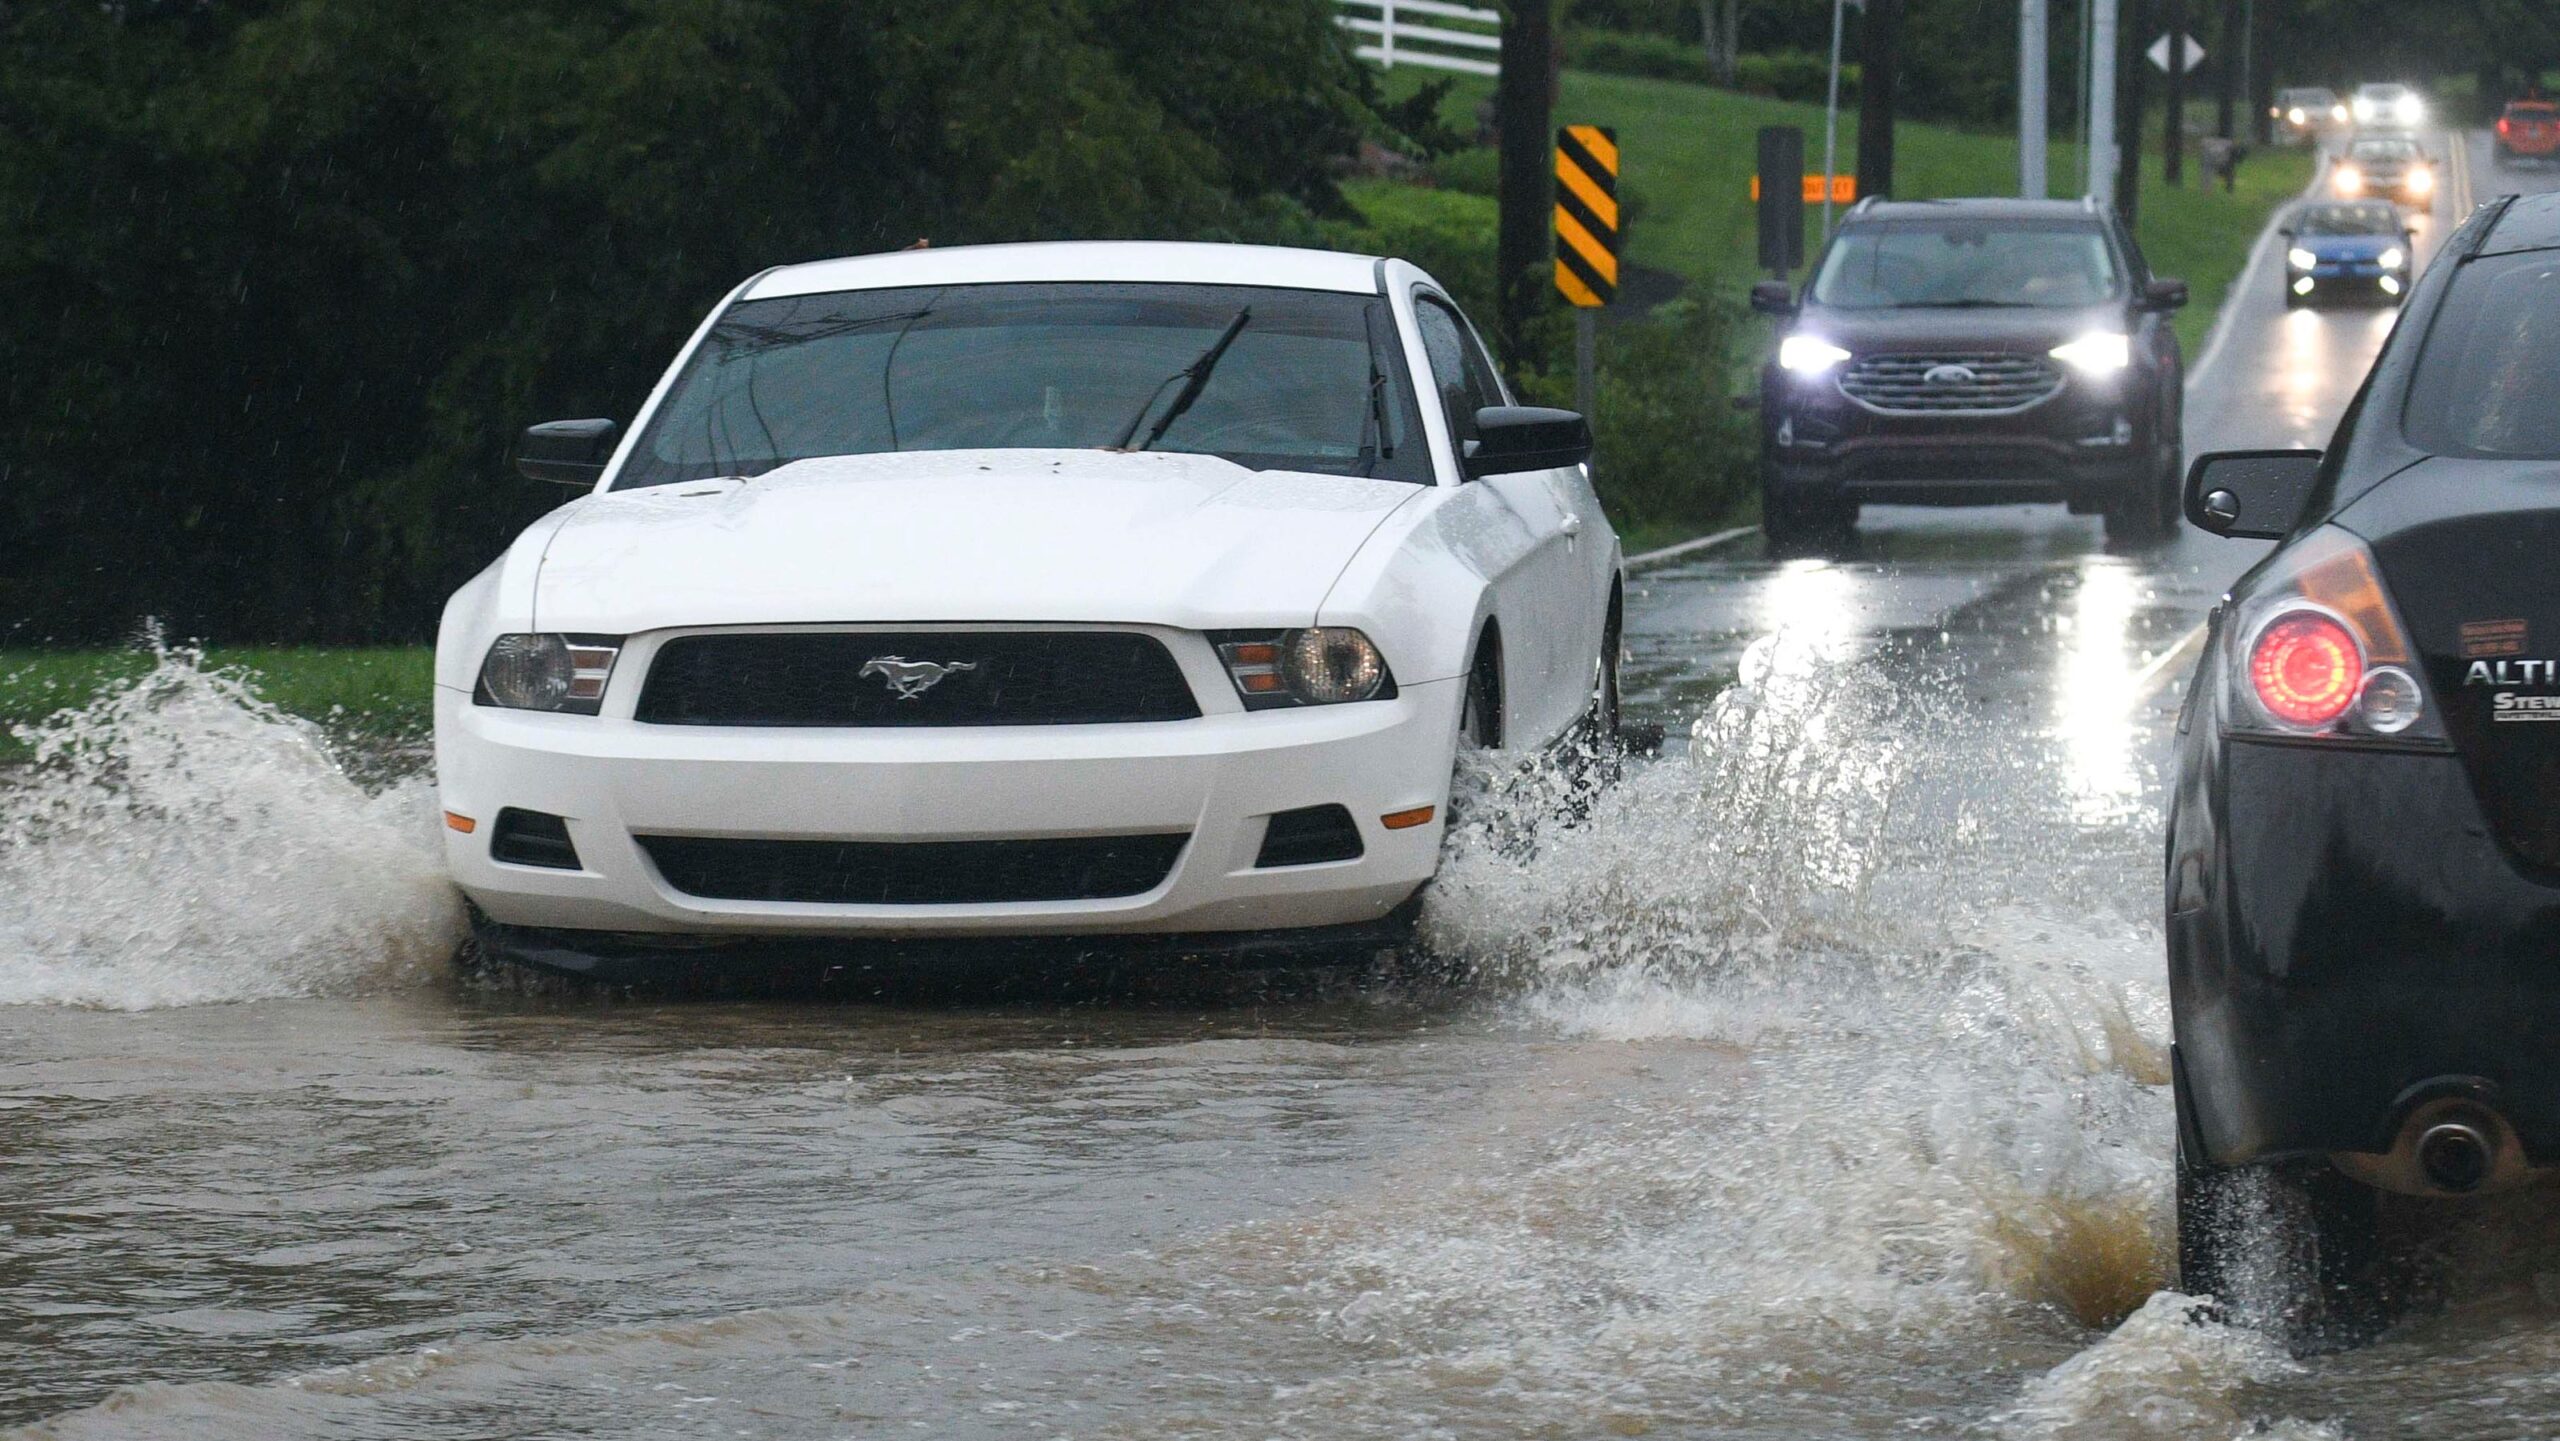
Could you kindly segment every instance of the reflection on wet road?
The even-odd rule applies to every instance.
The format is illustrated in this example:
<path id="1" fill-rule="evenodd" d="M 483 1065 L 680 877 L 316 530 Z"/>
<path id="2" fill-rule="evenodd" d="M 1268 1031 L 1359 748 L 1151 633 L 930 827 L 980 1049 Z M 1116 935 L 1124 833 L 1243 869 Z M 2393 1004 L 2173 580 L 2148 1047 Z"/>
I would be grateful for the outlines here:
<path id="1" fill-rule="evenodd" d="M 2560 1227 L 2529 1197 L 2481 1220 L 2448 1307 L 2359 1354 L 2295 1361 L 2244 1328 L 2197 1322 L 2166 1284 L 2168 1123 L 2156 897 L 2161 765 L 2184 665 L 2157 666 L 2261 548 L 2188 533 L 2156 550 L 2109 553 L 2096 520 L 2016 506 L 1971 512 L 1872 509 L 1843 555 L 1769 562 L 1749 542 L 1641 574 L 1629 616 L 1629 702 L 1673 741 L 1574 826 L 1527 797 L 1458 840 L 1428 931 L 1468 974 L 1386 973 L 1329 984 L 1236 976 L 988 1004 L 782 1006 L 620 1002 L 459 982 L 413 963 L 450 942 L 454 916 L 415 888 L 432 821 L 415 789 L 366 799 L 323 765 L 308 736 L 180 673 L 158 710 L 99 721 L 121 759 L 78 788 L 10 796 L 0 860 L 0 1382 L 0 1419 L 44 1436 L 1590 1436 L 2133 1436 L 2542 1435 L 2560 1418 Z M 2263 254 L 2189 400 L 2189 448 L 2319 444 L 2389 326 L 2389 311 L 2284 312 Z"/>

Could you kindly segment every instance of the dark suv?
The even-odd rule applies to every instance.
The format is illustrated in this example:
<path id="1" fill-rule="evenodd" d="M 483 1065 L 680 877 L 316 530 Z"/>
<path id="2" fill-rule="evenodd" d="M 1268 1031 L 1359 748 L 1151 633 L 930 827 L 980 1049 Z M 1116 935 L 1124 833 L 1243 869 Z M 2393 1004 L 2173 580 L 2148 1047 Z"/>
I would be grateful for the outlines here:
<path id="1" fill-rule="evenodd" d="M 2151 277 L 2130 235 L 2113 214 L 2087 201 L 1965 200 L 1860 202 L 1820 253 L 1800 304 L 1782 281 L 1755 286 L 1753 308 L 1788 320 L 1761 384 L 1764 527 L 1772 546 L 1791 546 L 1853 525 L 1861 502 L 1956 505 L 2061 500 L 2077 513 L 2104 513 L 2111 540 L 2153 540 L 2174 529 L 2181 475 L 2181 353 L 2167 314 L 2186 302 L 2184 282 Z"/>

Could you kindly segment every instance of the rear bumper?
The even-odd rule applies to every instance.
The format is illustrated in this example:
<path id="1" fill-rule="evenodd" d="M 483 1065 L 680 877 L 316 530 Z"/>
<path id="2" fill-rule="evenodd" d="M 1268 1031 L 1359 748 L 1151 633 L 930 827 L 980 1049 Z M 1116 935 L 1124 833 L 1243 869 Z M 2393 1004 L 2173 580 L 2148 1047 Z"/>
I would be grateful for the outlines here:
<path id="1" fill-rule="evenodd" d="M 1394 700 L 1145 724 L 890 730 L 790 730 L 647 725 L 626 719 L 528 714 L 475 705 L 459 691 L 437 692 L 437 763 L 442 808 L 479 822 L 472 834 L 446 830 L 446 862 L 455 882 L 495 925 L 650 935 L 868 937 L 1183 934 L 1360 925 L 1388 916 L 1437 870 L 1461 688 L 1455 680 L 1406 686 Z M 1179 832 L 1190 836 L 1163 882 L 1140 894 L 1099 899 L 898 905 L 712 899 L 671 886 L 636 837 L 654 835 L 829 841 L 1023 840 Z M 1256 864 L 1271 814 L 1329 803 L 1349 809 L 1363 844 L 1358 859 L 1275 867 Z M 491 820 L 503 806 L 564 817 L 579 869 L 548 869 L 493 860 Z M 1389 831 L 1382 815 L 1434 806 L 1429 823 Z"/>
<path id="2" fill-rule="evenodd" d="M 2482 1082 L 2534 1165 L 2560 1164 L 2560 891 L 2523 875 L 2493 841 L 2458 758 L 2449 754 L 2335 754 L 2304 745 L 2227 742 L 2220 874 L 2206 903 L 2169 918 L 2170 973 L 2180 1056 L 2205 1153 L 2220 1165 L 2298 1154 L 2383 1151 L 2415 1103 L 2455 1082 Z"/>

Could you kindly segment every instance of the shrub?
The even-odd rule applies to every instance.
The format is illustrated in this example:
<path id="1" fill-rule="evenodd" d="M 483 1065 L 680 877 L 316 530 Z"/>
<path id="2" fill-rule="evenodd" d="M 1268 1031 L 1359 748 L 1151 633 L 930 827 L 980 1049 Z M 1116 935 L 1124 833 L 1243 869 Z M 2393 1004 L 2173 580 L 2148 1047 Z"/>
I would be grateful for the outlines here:
<path id="1" fill-rule="evenodd" d="M 1702 48 L 1659 35 L 1596 29 L 1576 29 L 1566 32 L 1565 55 L 1567 66 L 1596 72 L 1704 84 L 1716 83 Z M 1733 88 L 1743 92 L 1808 103 L 1822 103 L 1828 84 L 1828 56 L 1799 51 L 1779 51 L 1762 54 L 1747 53 L 1738 58 Z M 1843 63 L 1841 99 L 1845 102 L 1856 96 L 1857 66 Z"/>
<path id="2" fill-rule="evenodd" d="M 1707 526 L 1733 516 L 1744 506 L 1756 487 L 1756 438 L 1749 419 L 1730 408 L 1734 310 L 1717 301 L 1683 297 L 1645 314 L 1602 325 L 1597 340 L 1597 384 L 1593 416 L 1596 485 L 1611 519 L 1621 529 L 1639 526 Z M 1575 402 L 1570 316 L 1552 312 L 1537 329 L 1548 364 L 1523 376 L 1524 400 L 1569 407 Z"/>

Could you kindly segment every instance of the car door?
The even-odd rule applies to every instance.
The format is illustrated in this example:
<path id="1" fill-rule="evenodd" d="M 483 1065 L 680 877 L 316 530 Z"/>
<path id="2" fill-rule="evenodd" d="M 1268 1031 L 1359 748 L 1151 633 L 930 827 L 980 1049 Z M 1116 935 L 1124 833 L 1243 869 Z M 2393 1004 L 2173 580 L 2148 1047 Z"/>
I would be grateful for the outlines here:
<path id="1" fill-rule="evenodd" d="M 1502 634 L 1508 739 L 1516 743 L 1542 742 L 1561 732 L 1584 709 L 1590 677 L 1576 659 L 1586 648 L 1596 655 L 1594 604 L 1581 593 L 1578 534 L 1586 520 L 1558 484 L 1561 471 L 1508 473 L 1465 482 L 1456 504 L 1469 512 L 1469 548 L 1495 592 L 1495 612 Z M 1413 294 L 1414 317 L 1457 456 L 1462 457 L 1475 434 L 1477 409 L 1509 403 L 1495 372 L 1469 325 L 1445 297 L 1419 286 Z"/>

